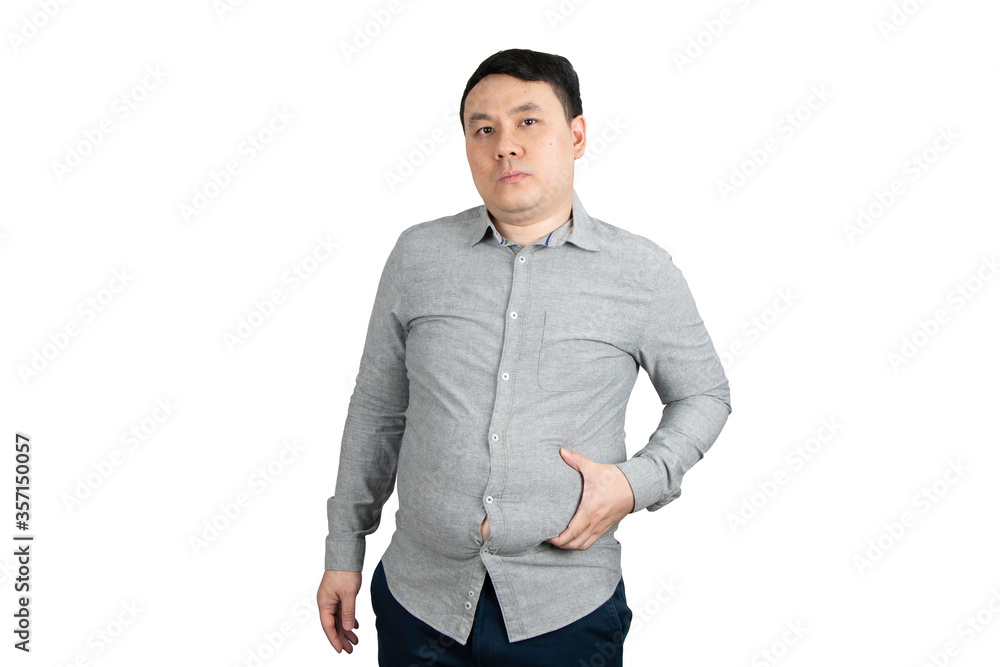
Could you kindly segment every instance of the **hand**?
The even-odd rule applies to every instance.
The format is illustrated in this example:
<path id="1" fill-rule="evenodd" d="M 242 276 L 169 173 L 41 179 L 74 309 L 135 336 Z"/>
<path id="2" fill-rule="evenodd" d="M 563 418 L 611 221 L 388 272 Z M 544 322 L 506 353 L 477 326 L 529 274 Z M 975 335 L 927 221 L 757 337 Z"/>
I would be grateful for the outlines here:
<path id="1" fill-rule="evenodd" d="M 545 540 L 556 546 L 565 549 L 585 550 L 635 508 L 635 501 L 631 486 L 624 474 L 616 465 L 597 463 L 578 453 L 560 447 L 560 453 L 564 461 L 583 475 L 583 491 L 580 504 L 568 526 L 559 536 Z"/>
<path id="2" fill-rule="evenodd" d="M 325 570 L 317 595 L 317 603 L 319 608 L 321 624 L 331 644 L 339 653 L 345 649 L 349 654 L 353 652 L 353 644 L 358 644 L 358 638 L 352 630 L 361 627 L 355 616 L 355 601 L 361 587 L 362 573 L 353 571 Z"/>

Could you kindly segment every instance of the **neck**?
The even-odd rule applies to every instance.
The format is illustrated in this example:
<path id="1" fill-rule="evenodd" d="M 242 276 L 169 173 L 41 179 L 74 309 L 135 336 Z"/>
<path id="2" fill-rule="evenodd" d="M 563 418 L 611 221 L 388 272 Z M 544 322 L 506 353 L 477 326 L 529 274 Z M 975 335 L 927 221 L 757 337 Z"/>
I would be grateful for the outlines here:
<path id="1" fill-rule="evenodd" d="M 499 232 L 503 237 L 523 247 L 529 245 L 539 239 L 544 237 L 568 221 L 572 214 L 572 198 L 562 206 L 553 214 L 540 218 L 533 218 L 500 220 L 491 212 L 487 209 L 488 214 Z"/>

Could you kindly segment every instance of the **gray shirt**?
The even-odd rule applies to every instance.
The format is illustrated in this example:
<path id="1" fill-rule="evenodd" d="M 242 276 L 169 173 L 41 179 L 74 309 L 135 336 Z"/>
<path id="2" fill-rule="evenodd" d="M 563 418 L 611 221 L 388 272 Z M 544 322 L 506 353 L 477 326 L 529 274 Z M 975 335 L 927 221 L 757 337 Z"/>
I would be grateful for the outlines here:
<path id="1" fill-rule="evenodd" d="M 378 528 L 382 509 L 399 478 L 395 533 L 381 559 L 391 593 L 407 611 L 462 644 L 467 642 L 487 570 L 495 588 L 510 642 L 556 630 L 592 612 L 612 595 L 622 575 L 620 543 L 614 536 L 617 524 L 586 550 L 561 549 L 545 541 L 562 533 L 577 510 L 583 492 L 583 476 L 561 459 L 560 446 L 599 462 L 617 464 L 631 485 L 635 500 L 634 511 L 660 509 L 680 495 L 682 475 L 712 446 L 731 412 L 728 380 L 684 279 L 668 253 L 651 240 L 587 215 L 574 189 L 572 218 L 547 236 L 523 248 L 500 235 L 482 206 L 403 229 L 388 257 L 380 279 L 342 441 L 335 495 L 329 498 L 325 569 L 363 571 L 366 537 Z M 644 447 L 628 459 L 624 431 L 626 406 L 640 366 L 646 370 L 664 406 L 660 422 Z M 488 514 L 492 530 L 484 543 L 479 526 Z"/>

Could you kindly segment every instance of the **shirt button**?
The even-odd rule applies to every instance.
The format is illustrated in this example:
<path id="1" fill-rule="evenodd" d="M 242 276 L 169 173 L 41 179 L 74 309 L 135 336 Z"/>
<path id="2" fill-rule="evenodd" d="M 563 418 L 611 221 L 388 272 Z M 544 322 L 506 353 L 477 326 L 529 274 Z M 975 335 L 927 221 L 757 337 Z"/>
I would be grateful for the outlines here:
<path id="1" fill-rule="evenodd" d="M 472 606 L 470 602 L 466 602 L 465 604 L 465 608 L 467 609 L 471 609 L 471 605 Z"/>
<path id="2" fill-rule="evenodd" d="M 493 441 L 497 441 L 498 439 L 498 435 L 494 433 L 493 435 L 492 433 L 492 439 Z"/>
<path id="3" fill-rule="evenodd" d="M 522 265 L 526 260 L 526 259 L 523 255 L 518 257 L 520 263 L 521 261 Z"/>
<path id="4" fill-rule="evenodd" d="M 506 381 L 507 380 L 509 379 L 509 373 L 506 372 L 502 374 L 502 379 Z"/>
<path id="5" fill-rule="evenodd" d="M 471 589 L 468 593 L 470 597 L 474 597 L 474 591 L 472 590 Z"/>
<path id="6" fill-rule="evenodd" d="M 485 499 L 487 503 L 492 503 L 493 501 L 493 497 L 491 496 L 487 496 L 486 499 Z"/>
<path id="7" fill-rule="evenodd" d="M 511 317 L 512 319 L 516 319 L 517 318 L 517 314 L 516 311 L 512 311 L 511 313 Z"/>

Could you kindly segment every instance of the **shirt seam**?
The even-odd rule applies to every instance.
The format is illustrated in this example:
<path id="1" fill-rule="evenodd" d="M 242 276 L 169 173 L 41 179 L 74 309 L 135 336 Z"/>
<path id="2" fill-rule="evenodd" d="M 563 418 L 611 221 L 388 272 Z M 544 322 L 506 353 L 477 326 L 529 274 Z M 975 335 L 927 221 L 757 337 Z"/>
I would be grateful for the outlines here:
<path id="1" fill-rule="evenodd" d="M 653 290 L 652 290 L 649 302 L 646 307 L 646 311 L 638 331 L 638 337 L 635 344 L 636 353 L 639 354 L 643 343 L 644 343 L 648 332 L 648 327 L 654 311 L 654 303 L 656 299 L 660 294 L 663 280 L 663 272 L 662 267 L 657 269 L 657 279 Z"/>
<path id="2" fill-rule="evenodd" d="M 405 284 L 403 273 L 407 252 L 406 243 L 407 239 L 401 237 L 399 257 L 392 267 L 394 275 L 392 279 L 395 296 L 393 307 L 393 315 L 396 318 L 404 332 L 404 350 L 405 348 L 405 339 L 409 332 L 409 327 L 405 316 L 406 308 L 405 301 L 406 293 L 404 288 Z"/>

